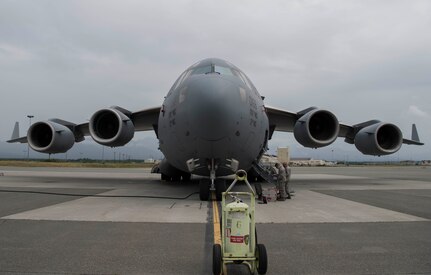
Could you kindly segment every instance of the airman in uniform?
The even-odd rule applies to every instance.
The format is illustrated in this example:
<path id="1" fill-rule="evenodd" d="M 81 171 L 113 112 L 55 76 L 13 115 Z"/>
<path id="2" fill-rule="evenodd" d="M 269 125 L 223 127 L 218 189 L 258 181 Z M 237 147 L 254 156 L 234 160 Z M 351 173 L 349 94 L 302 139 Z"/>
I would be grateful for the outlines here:
<path id="1" fill-rule="evenodd" d="M 286 178 L 284 186 L 286 198 L 289 199 L 291 199 L 291 189 L 289 184 L 291 173 L 291 168 L 289 167 L 287 162 L 283 162 L 283 168 L 285 169 L 286 173 Z"/>
<path id="2" fill-rule="evenodd" d="M 278 193 L 277 200 L 282 201 L 286 200 L 285 194 L 286 194 L 285 188 L 286 176 L 286 171 L 284 167 L 278 163 L 276 163 L 275 166 L 276 167 L 278 171 L 277 176 L 277 187 L 279 192 Z"/>

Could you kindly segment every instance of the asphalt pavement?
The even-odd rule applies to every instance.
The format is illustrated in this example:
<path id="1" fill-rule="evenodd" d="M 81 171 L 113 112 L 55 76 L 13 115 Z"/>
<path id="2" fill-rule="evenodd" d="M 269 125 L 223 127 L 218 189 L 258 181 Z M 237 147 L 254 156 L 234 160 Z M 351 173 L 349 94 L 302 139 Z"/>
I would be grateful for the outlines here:
<path id="1" fill-rule="evenodd" d="M 212 202 L 199 202 L 197 182 L 185 183 L 165 183 L 144 169 L 111 170 L 103 169 L 74 169 L 20 168 L 0 167 L 0 222 L 0 274 L 212 274 L 212 245 L 214 239 Z M 267 274 L 431 274 L 431 168 L 413 167 L 392 168 L 382 167 L 355 167 L 313 168 L 293 168 L 292 183 L 296 193 L 292 200 L 256 205 L 258 240 L 267 247 L 269 265 Z M 227 274 L 249 274 L 246 266 L 229 266 Z"/>

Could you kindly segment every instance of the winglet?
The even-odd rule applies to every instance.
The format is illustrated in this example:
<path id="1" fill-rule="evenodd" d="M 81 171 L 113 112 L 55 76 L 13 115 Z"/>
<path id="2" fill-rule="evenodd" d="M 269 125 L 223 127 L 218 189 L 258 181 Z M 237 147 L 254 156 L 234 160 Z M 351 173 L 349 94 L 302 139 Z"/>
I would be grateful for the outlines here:
<path id="1" fill-rule="evenodd" d="M 11 140 L 13 140 L 19 138 L 19 122 L 16 122 L 15 124 L 11 138 Z"/>
<path id="2" fill-rule="evenodd" d="M 21 137 L 19 137 L 19 122 L 16 122 L 14 127 L 12 135 L 10 140 L 6 141 L 9 143 L 14 143 L 18 142 L 23 143 L 27 143 L 27 136 Z"/>
<path id="3" fill-rule="evenodd" d="M 412 134 L 411 139 L 414 141 L 420 142 L 419 136 L 417 130 L 416 125 L 414 124 L 412 124 Z"/>
<path id="4" fill-rule="evenodd" d="M 415 124 L 412 124 L 412 133 L 411 140 L 405 139 L 403 139 L 403 143 L 405 144 L 414 145 L 424 145 L 424 143 L 420 142 L 420 141 L 417 129 Z"/>

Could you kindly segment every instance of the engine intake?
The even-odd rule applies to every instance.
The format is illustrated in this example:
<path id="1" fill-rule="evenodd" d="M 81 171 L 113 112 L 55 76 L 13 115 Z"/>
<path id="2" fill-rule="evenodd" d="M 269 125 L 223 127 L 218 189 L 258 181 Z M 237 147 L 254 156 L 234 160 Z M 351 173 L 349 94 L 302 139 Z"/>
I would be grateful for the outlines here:
<path id="1" fill-rule="evenodd" d="M 294 135 L 296 140 L 305 147 L 316 148 L 326 146 L 334 142 L 338 136 L 339 130 L 339 124 L 338 120 L 335 115 L 328 111 L 324 110 L 315 109 L 310 111 L 305 114 L 295 123 L 294 130 Z"/>
<path id="2" fill-rule="evenodd" d="M 374 155 L 376 156 L 392 154 L 398 151 L 402 145 L 403 139 L 402 134 L 399 128 L 393 124 L 385 123 L 377 123 L 362 129 L 356 134 L 354 142 L 357 149 L 364 154 L 369 155 Z"/>
<path id="3" fill-rule="evenodd" d="M 46 121 L 42 122 L 36 122 L 29 128 L 27 136 L 29 146 L 34 150 L 38 152 L 51 154 L 58 153 L 63 153 L 67 151 L 74 145 L 75 139 L 73 132 L 65 126 L 51 121 Z"/>
<path id="4" fill-rule="evenodd" d="M 89 130 L 92 137 L 97 143 L 104 145 L 113 147 L 122 146 L 126 144 L 133 138 L 134 134 L 134 125 L 130 119 L 130 118 L 120 111 L 113 108 L 108 108 L 97 111 L 91 118 L 89 124 Z"/>

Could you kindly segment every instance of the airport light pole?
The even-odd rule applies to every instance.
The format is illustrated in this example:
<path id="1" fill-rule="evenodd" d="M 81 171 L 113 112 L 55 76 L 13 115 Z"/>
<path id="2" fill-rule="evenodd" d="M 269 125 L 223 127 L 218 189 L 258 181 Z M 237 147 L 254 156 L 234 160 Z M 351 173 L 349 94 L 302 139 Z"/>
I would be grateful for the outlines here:
<path id="1" fill-rule="evenodd" d="M 29 119 L 29 130 L 31 126 L 31 119 L 35 117 L 32 115 L 27 115 L 27 116 Z M 27 161 L 29 161 L 29 152 L 30 148 L 28 140 L 27 142 L 28 147 L 27 150 Z M 28 135 L 27 133 L 27 137 L 28 139 Z"/>

